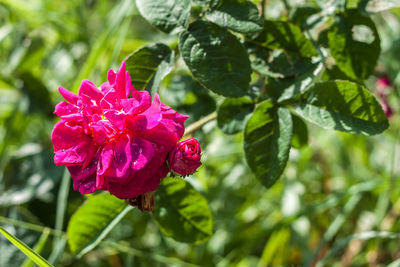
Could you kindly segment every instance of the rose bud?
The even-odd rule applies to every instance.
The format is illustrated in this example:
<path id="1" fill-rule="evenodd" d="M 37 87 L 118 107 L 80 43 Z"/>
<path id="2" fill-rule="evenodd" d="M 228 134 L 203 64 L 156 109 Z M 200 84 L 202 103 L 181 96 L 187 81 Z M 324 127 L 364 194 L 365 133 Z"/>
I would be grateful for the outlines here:
<path id="1" fill-rule="evenodd" d="M 169 157 L 169 161 L 170 169 L 174 172 L 178 174 L 183 176 L 193 174 L 200 165 L 201 167 L 201 150 L 200 145 L 197 139 L 192 138 L 177 143 L 174 148 L 170 153 Z"/>

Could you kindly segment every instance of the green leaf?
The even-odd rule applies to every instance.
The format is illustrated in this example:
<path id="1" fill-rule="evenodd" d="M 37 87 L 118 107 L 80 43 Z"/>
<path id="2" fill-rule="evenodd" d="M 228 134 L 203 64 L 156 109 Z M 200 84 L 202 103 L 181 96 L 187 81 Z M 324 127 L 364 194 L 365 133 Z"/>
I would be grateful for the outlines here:
<path id="1" fill-rule="evenodd" d="M 48 89 L 39 78 L 36 77 L 29 72 L 25 72 L 21 74 L 20 73 L 19 77 L 23 82 L 23 88 L 22 86 L 23 91 L 29 99 L 29 112 L 38 112 L 47 115 L 52 114 L 52 105 L 50 99 L 50 93 Z"/>
<path id="2" fill-rule="evenodd" d="M 282 173 L 286 165 L 288 159 L 292 134 L 292 122 L 290 112 L 285 108 L 279 108 L 271 101 L 263 101 L 256 109 L 252 116 L 248 121 L 245 128 L 244 137 L 244 149 L 247 162 L 250 168 L 257 178 L 268 188 L 275 183 Z"/>
<path id="3" fill-rule="evenodd" d="M 212 23 L 200 20 L 190 24 L 188 31 L 183 31 L 180 36 L 179 41 L 180 50 L 183 58 L 193 75 L 202 85 L 216 93 L 229 97 L 239 97 L 245 95 L 249 88 L 251 69 L 249 60 L 245 49 L 239 41 L 230 33 L 226 30 Z"/>
<path id="4" fill-rule="evenodd" d="M 291 114 L 292 115 L 293 129 L 293 134 L 291 142 L 291 145 L 296 148 L 299 149 L 307 145 L 308 143 L 308 129 L 306 124 L 302 119 L 295 115 Z"/>
<path id="5" fill-rule="evenodd" d="M 188 183 L 185 180 L 177 178 L 164 178 L 159 187 L 155 193 L 156 201 L 155 210 L 153 214 L 153 218 L 163 234 L 176 240 L 182 242 L 198 244 L 204 242 L 210 238 L 212 234 L 212 216 L 208 206 L 207 200 Z"/>
<path id="6" fill-rule="evenodd" d="M 308 86 L 316 79 L 321 72 L 323 68 L 323 64 L 319 62 L 320 63 L 315 63 L 303 66 L 305 70 L 304 72 L 293 77 L 286 78 L 282 79 L 274 78 L 269 78 L 266 85 L 268 94 L 279 102 L 282 102 L 286 100 L 294 97 L 305 91 Z"/>
<path id="7" fill-rule="evenodd" d="M 158 87 L 165 76 L 172 70 L 174 62 L 174 52 L 167 46 L 161 43 L 157 43 L 140 48 L 125 58 L 127 69 L 132 78 L 132 82 L 136 89 L 149 91 L 153 96 L 158 91 Z"/>
<path id="8" fill-rule="evenodd" d="M 253 110 L 254 108 L 254 103 L 250 98 L 246 97 L 239 98 L 229 98 L 225 99 L 218 109 L 217 120 L 218 126 L 224 133 L 229 134 L 234 134 L 243 130 L 246 120 Z"/>
<path id="9" fill-rule="evenodd" d="M 24 243 L 14 236 L 7 231 L 2 227 L 0 225 L 0 233 L 4 235 L 7 239 L 17 247 L 27 256 L 38 265 L 41 267 L 44 266 L 53 266 L 50 264 L 42 257 L 34 251 Z"/>
<path id="10" fill-rule="evenodd" d="M 307 19 L 313 15 L 321 11 L 322 10 L 318 7 L 317 7 L 305 4 L 307 5 L 298 6 L 290 10 L 289 17 L 290 21 L 299 26 L 303 30 L 307 28 Z"/>
<path id="11" fill-rule="evenodd" d="M 318 64 L 316 63 L 312 63 L 311 59 L 309 58 L 302 57 L 295 53 L 279 51 L 280 50 L 275 50 L 271 55 L 270 61 L 267 65 L 268 71 L 268 76 L 280 78 L 286 78 L 295 77 L 303 74 L 313 68 Z"/>
<path id="12" fill-rule="evenodd" d="M 217 4 L 218 6 L 219 0 L 192 0 L 192 4 L 195 5 L 204 6 L 208 6 L 212 8 L 216 6 Z"/>
<path id="13" fill-rule="evenodd" d="M 248 41 L 257 45 L 271 49 L 279 49 L 291 52 L 299 53 L 301 56 L 306 57 L 317 56 L 318 54 L 312 43 L 301 31 L 299 27 L 289 22 L 285 21 L 277 21 L 265 20 L 264 25 L 264 30 L 260 33 L 252 36 Z"/>
<path id="14" fill-rule="evenodd" d="M 136 0 L 136 4 L 139 11 L 143 17 L 153 25 L 162 31 L 168 33 L 176 33 L 187 27 L 189 20 L 190 16 L 191 0 L 171 0 L 167 1 L 163 0 Z"/>
<path id="15" fill-rule="evenodd" d="M 368 135 L 377 134 L 385 130 L 388 126 L 388 121 L 380 105 L 372 94 L 365 88 L 361 85 L 351 82 L 350 81 L 332 81 L 316 83 L 299 97 L 298 102 L 294 107 L 295 112 L 305 119 L 327 129 L 333 129 L 346 132 Z"/>
<path id="16" fill-rule="evenodd" d="M 362 82 L 357 80 L 349 77 L 343 72 L 339 69 L 337 65 L 334 65 L 329 68 L 325 68 L 325 69 L 321 77 L 321 81 L 340 80 L 347 80 L 355 82 Z"/>
<path id="17" fill-rule="evenodd" d="M 206 13 L 206 17 L 209 21 L 213 22 L 222 27 L 225 27 L 237 32 L 244 33 L 252 33 L 261 31 L 263 28 L 263 21 L 259 13 L 256 5 L 249 1 L 245 0 L 222 0 L 216 8 L 211 10 Z"/>
<path id="18" fill-rule="evenodd" d="M 216 109 L 216 104 L 214 98 L 209 95 L 209 91 L 194 80 L 192 76 L 185 73 L 186 74 L 181 74 L 173 75 L 168 83 L 166 85 L 160 92 L 160 97 L 165 104 L 172 107 L 179 112 L 188 115 L 189 119 L 185 123 L 189 125 L 215 111 Z"/>
<path id="19" fill-rule="evenodd" d="M 328 40 L 330 51 L 338 66 L 346 75 L 356 80 L 365 79 L 370 76 L 376 65 L 381 50 L 380 45 L 380 39 L 376 28 L 373 21 L 369 17 L 365 17 L 355 10 L 348 10 L 346 13 L 338 14 L 335 22 L 330 29 L 328 33 Z"/>
<path id="20" fill-rule="evenodd" d="M 69 222 L 67 231 L 68 237 L 68 241 L 71 251 L 80 257 L 96 247 L 101 240 L 107 235 L 124 216 L 128 212 L 134 208 L 126 204 L 124 200 L 119 199 L 107 193 L 103 194 L 97 195 L 89 199 L 74 213 Z"/>
<path id="21" fill-rule="evenodd" d="M 48 228 L 44 228 L 44 229 L 41 236 L 40 235 L 39 241 L 38 241 L 33 249 L 37 254 L 40 254 L 44 247 L 48 239 L 50 233 L 50 229 Z M 34 266 L 34 262 L 32 259 L 28 258 L 27 258 L 22 265 L 22 267 L 29 267 Z"/>

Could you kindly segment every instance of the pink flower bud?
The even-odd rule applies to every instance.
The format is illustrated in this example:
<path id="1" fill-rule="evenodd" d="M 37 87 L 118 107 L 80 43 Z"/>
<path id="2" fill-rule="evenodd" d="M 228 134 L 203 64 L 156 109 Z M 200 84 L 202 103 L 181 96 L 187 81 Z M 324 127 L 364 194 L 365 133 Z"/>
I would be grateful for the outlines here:
<path id="1" fill-rule="evenodd" d="M 389 78 L 387 76 L 383 76 L 381 77 L 377 80 L 376 85 L 378 89 L 379 91 L 379 89 L 383 89 L 389 86 L 391 86 L 391 82 Z"/>
<path id="2" fill-rule="evenodd" d="M 198 167 L 201 166 L 201 150 L 200 145 L 197 139 L 192 138 L 177 143 L 174 148 L 169 155 L 169 159 L 170 169 L 174 172 L 178 174 L 183 176 L 185 175 L 189 175 L 195 172 Z"/>

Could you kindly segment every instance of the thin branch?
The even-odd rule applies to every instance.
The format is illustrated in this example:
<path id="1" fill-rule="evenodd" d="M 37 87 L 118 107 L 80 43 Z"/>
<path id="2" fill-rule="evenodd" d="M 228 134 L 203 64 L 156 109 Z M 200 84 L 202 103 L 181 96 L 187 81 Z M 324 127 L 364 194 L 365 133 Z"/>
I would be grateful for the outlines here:
<path id="1" fill-rule="evenodd" d="M 289 12 L 291 8 L 290 7 L 287 1 L 288 0 L 282 0 L 283 3 L 287 12 Z"/>
<path id="2" fill-rule="evenodd" d="M 218 113 L 214 112 L 205 117 L 193 123 L 187 127 L 183 137 L 183 139 L 185 139 L 191 135 L 193 133 L 198 130 L 205 124 L 217 118 L 217 114 Z"/>
<path id="3" fill-rule="evenodd" d="M 260 4 L 261 17 L 264 19 L 265 19 L 265 10 L 266 2 L 267 2 L 266 0 L 262 0 Z"/>

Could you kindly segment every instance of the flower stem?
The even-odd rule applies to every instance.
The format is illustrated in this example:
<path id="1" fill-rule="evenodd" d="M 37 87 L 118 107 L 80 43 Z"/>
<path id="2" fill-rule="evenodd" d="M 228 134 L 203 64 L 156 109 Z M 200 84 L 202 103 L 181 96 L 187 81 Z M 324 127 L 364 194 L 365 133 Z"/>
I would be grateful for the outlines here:
<path id="1" fill-rule="evenodd" d="M 187 138 L 192 134 L 198 130 L 205 124 L 217 118 L 217 114 L 218 113 L 214 112 L 205 117 L 193 123 L 187 127 L 184 134 L 182 139 L 186 139 Z"/>

